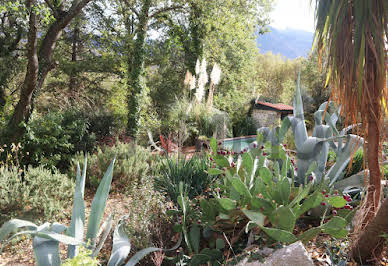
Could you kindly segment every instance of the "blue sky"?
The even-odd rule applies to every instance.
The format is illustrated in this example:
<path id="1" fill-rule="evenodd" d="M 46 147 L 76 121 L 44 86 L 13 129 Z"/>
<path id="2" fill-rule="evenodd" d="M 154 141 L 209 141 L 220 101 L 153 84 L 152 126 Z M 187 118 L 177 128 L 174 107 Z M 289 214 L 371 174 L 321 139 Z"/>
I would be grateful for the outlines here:
<path id="1" fill-rule="evenodd" d="M 311 32 L 314 32 L 314 6 L 315 0 L 311 1 L 313 5 L 310 5 L 310 0 L 276 0 L 273 12 L 270 14 L 272 21 L 271 26 L 280 29 L 284 29 L 288 28 L 295 29 L 299 29 Z"/>

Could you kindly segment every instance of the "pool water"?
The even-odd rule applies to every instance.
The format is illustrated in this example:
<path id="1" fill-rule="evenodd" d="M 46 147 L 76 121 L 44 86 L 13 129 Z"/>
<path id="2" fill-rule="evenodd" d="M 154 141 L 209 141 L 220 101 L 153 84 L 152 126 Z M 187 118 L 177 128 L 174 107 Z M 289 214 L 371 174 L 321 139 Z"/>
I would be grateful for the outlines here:
<path id="1" fill-rule="evenodd" d="M 256 135 L 252 135 L 254 136 L 248 136 L 235 138 L 225 139 L 223 141 L 223 148 L 229 150 L 236 152 L 240 152 L 246 148 L 249 149 L 249 145 L 256 140 Z"/>

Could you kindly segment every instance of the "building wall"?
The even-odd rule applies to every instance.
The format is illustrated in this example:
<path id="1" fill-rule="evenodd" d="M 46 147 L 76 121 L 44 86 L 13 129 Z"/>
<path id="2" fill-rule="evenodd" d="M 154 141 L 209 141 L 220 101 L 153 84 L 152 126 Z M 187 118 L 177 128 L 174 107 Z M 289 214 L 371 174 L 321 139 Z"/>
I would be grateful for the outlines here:
<path id="1" fill-rule="evenodd" d="M 255 126 L 257 129 L 263 127 L 272 127 L 276 126 L 280 124 L 280 117 L 281 117 L 280 113 L 274 111 L 253 109 L 255 110 L 252 111 L 252 116 Z"/>

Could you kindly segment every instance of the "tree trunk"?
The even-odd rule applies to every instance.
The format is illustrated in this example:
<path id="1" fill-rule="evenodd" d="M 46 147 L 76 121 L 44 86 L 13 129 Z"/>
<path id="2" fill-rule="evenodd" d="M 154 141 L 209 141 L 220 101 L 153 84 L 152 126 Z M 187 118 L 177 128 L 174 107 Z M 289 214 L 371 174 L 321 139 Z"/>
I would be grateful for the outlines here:
<path id="1" fill-rule="evenodd" d="M 368 130 L 367 141 L 368 139 L 367 148 L 367 158 L 368 166 L 370 173 L 370 180 L 368 190 L 368 196 L 367 201 L 371 207 L 370 216 L 366 219 L 369 221 L 373 218 L 377 211 L 380 202 L 381 194 L 381 177 L 379 161 L 380 135 L 380 120 L 376 121 L 376 119 L 371 111 L 368 115 Z M 380 110 L 374 110 L 378 112 Z M 377 104 L 375 106 L 379 107 Z"/>
<path id="2" fill-rule="evenodd" d="M 27 124 L 34 108 L 34 102 L 39 90 L 43 85 L 48 73 L 55 67 L 57 63 L 52 61 L 52 57 L 57 41 L 61 35 L 62 31 L 81 10 L 88 3 L 93 0 L 74 0 L 72 5 L 68 11 L 59 10 L 58 15 L 53 23 L 49 27 L 46 34 L 39 47 L 39 51 L 37 53 L 37 20 L 35 12 L 30 11 L 28 42 L 28 52 L 27 56 L 28 60 L 27 71 L 20 95 L 20 99 L 16 106 L 13 114 L 8 124 L 8 128 L 9 140 L 13 142 L 18 142 L 25 131 L 25 127 L 20 125 L 23 122 Z M 29 0 L 26 4 L 32 6 L 36 0 Z"/>
<path id="3" fill-rule="evenodd" d="M 371 263 L 376 258 L 380 258 L 383 250 L 384 240 L 380 235 L 384 232 L 388 233 L 388 199 L 385 200 L 380 209 L 379 208 L 381 197 L 381 177 L 379 160 L 380 142 L 381 112 L 379 101 L 380 101 L 382 89 L 385 83 L 384 72 L 378 72 L 377 65 L 374 57 L 369 56 L 366 63 L 370 65 L 366 69 L 370 70 L 366 74 L 366 80 L 367 88 L 363 88 L 368 92 L 369 101 L 368 112 L 366 117 L 368 125 L 367 132 L 367 160 L 370 176 L 366 205 L 367 214 L 362 223 L 362 231 L 359 238 L 350 253 L 353 258 L 363 263 Z M 373 54 L 369 47 L 366 53 Z"/>
<path id="4" fill-rule="evenodd" d="M 39 63 L 37 53 L 38 44 L 37 33 L 37 17 L 35 9 L 36 0 L 29 0 L 26 4 L 30 14 L 29 19 L 29 30 L 28 34 L 27 55 L 28 61 L 26 74 L 21 92 L 19 101 L 15 108 L 13 115 L 9 123 L 8 127 L 10 139 L 13 143 L 21 137 L 22 133 L 20 123 L 23 122 L 25 117 L 29 117 L 31 112 L 31 105 L 33 92 L 36 88 L 38 75 Z"/>
<path id="5" fill-rule="evenodd" d="M 149 18 L 149 12 L 151 5 L 151 0 L 144 0 L 139 17 L 139 23 L 136 32 L 136 38 L 133 51 L 128 51 L 128 54 L 131 54 L 130 59 L 128 65 L 128 100 L 128 116 L 127 133 L 131 136 L 135 137 L 137 135 L 139 123 L 140 116 L 140 112 L 139 99 L 140 98 L 143 86 L 141 79 L 143 74 L 143 70 L 145 53 L 145 43 Z"/>
<path id="6" fill-rule="evenodd" d="M 354 246 L 350 252 L 351 257 L 358 261 L 362 264 L 372 264 L 378 262 L 374 259 L 380 259 L 382 251 L 386 240 L 382 236 L 383 232 L 388 233 L 388 197 L 383 203 L 377 213 L 374 219 L 366 226 L 365 230 L 361 233 L 359 238 Z"/>

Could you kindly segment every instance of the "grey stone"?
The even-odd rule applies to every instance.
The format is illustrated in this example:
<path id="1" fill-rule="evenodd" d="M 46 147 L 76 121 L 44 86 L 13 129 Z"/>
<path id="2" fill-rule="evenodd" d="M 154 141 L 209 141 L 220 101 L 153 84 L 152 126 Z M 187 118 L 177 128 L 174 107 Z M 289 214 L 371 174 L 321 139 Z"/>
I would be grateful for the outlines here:
<path id="1" fill-rule="evenodd" d="M 258 261 L 248 262 L 248 258 L 246 258 L 237 264 L 237 266 L 313 266 L 314 264 L 307 251 L 304 247 L 302 243 L 299 241 L 276 251 L 270 256 L 262 263 Z"/>

